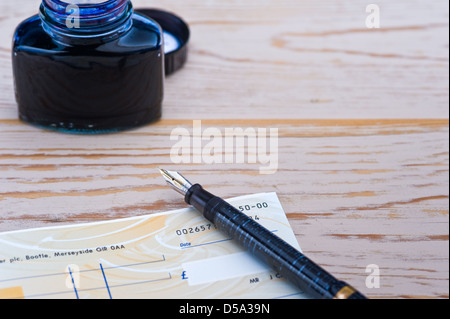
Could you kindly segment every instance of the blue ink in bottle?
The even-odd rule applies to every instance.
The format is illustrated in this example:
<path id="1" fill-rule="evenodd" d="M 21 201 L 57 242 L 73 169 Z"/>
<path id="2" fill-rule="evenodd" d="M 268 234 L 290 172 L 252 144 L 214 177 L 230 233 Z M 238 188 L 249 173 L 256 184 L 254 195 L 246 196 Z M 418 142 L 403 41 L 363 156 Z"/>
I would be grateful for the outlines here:
<path id="1" fill-rule="evenodd" d="M 130 0 L 43 0 L 38 14 L 24 21 L 18 26 L 14 36 L 13 51 L 13 67 L 16 98 L 21 119 L 29 123 L 46 128 L 75 133 L 98 133 L 119 131 L 145 125 L 161 118 L 164 80 L 164 49 L 162 29 L 158 23 L 146 16 L 134 12 Z"/>

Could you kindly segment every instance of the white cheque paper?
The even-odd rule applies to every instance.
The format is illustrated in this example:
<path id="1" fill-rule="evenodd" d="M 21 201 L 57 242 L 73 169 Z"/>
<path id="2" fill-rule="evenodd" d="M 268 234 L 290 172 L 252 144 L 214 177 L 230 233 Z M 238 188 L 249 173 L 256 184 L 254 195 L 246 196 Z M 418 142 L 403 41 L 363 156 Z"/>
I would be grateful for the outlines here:
<path id="1" fill-rule="evenodd" d="M 180 210 L 105 222 L 0 233 L 0 298 L 190 298 L 194 299 L 235 298 L 263 299 L 278 298 L 305 298 L 302 293 L 275 272 L 243 250 L 240 246 L 217 229 L 194 209 L 188 208 Z M 295 247 L 300 248 L 276 194 L 265 193 L 234 198 L 227 201 Z"/>

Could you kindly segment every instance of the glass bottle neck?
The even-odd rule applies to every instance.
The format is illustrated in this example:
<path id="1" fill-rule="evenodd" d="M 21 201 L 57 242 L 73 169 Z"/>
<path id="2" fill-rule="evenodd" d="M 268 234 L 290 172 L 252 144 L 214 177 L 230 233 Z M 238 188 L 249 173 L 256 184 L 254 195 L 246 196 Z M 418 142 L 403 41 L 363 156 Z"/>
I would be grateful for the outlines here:
<path id="1" fill-rule="evenodd" d="M 40 16 L 45 31 L 53 38 L 64 43 L 79 44 L 88 44 L 101 41 L 107 41 L 118 37 L 131 28 L 132 22 L 133 7 L 130 0 L 43 0 L 40 9 Z"/>

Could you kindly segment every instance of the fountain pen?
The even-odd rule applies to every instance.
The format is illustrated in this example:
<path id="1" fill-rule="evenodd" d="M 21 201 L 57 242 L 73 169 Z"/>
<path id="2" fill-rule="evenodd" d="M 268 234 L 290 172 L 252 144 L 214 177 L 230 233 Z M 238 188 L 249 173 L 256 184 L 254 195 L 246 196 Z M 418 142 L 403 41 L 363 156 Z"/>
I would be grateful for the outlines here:
<path id="1" fill-rule="evenodd" d="M 368 299 L 347 283 L 338 280 L 312 261 L 299 251 L 249 217 L 222 199 L 213 195 L 205 190 L 198 184 L 193 185 L 179 173 L 160 169 L 161 174 L 169 185 L 185 197 L 185 202 L 199 211 L 220 230 L 239 243 L 250 253 L 270 266 L 282 276 L 294 284 L 311 297 L 317 299 Z"/>

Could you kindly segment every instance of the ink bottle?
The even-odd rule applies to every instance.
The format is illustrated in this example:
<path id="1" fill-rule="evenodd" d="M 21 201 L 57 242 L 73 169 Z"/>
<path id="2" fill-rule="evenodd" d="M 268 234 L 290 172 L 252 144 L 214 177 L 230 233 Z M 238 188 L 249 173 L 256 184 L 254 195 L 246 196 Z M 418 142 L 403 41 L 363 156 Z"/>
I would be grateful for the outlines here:
<path id="1" fill-rule="evenodd" d="M 66 132 L 79 133 L 99 133 L 119 131 L 145 125 L 161 118 L 164 80 L 164 46 L 161 26 L 155 21 L 144 15 L 134 12 L 131 0 L 43 0 L 38 14 L 24 21 L 17 27 L 14 38 L 12 55 L 15 91 L 20 119 L 34 125 Z"/>

